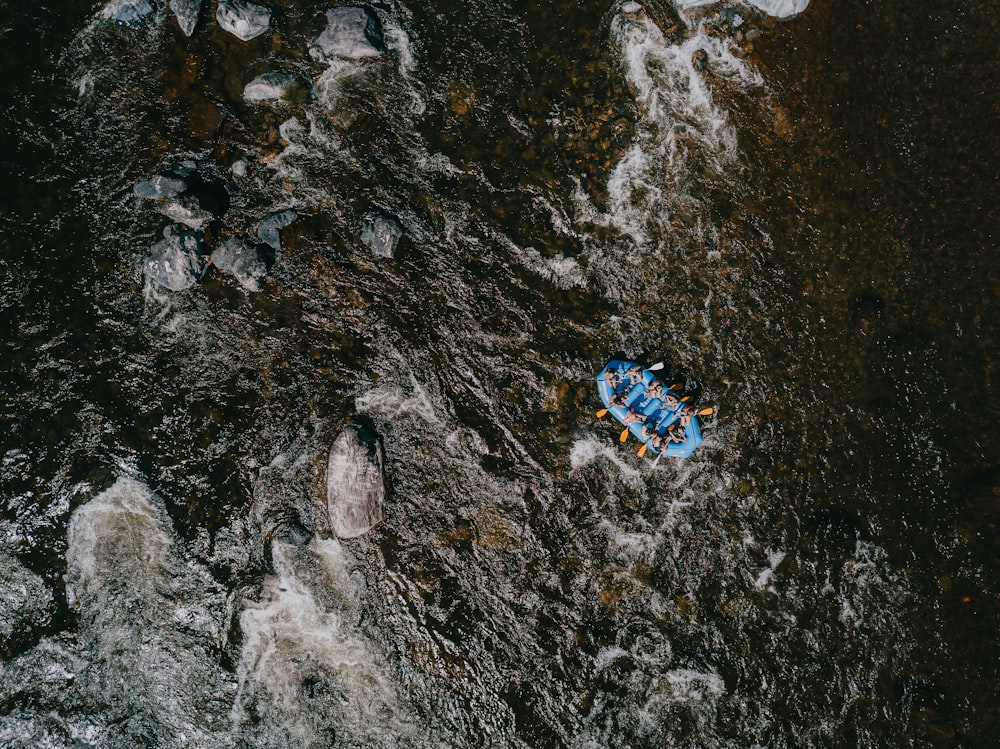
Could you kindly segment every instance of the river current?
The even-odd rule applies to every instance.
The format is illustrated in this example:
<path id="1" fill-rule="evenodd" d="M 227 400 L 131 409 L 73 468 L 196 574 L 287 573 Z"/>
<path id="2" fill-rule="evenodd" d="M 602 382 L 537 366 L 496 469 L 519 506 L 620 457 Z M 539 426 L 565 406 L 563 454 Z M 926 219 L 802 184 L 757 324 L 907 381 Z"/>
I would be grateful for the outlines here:
<path id="1" fill-rule="evenodd" d="M 308 52 L 332 4 L 279 0 L 268 32 L 245 43 L 221 29 L 207 3 L 190 38 L 162 3 L 130 26 L 106 20 L 100 3 L 6 4 L 0 11 L 3 170 L 0 186 L 0 745 L 12 747 L 990 747 L 1000 729 L 1000 535 L 997 203 L 997 3 L 813 1 L 809 3 L 375 2 L 387 51 L 370 61 L 324 60 Z M 171 292 L 146 279 L 143 261 L 170 221 L 132 187 L 170 167 L 195 171 L 225 197 L 205 243 L 246 235 L 277 211 L 295 211 L 258 291 L 213 267 L 194 287 Z M 703 420 L 704 443 L 689 460 L 643 460 L 597 412 L 596 372 L 616 353 L 658 362 L 715 414 Z M 347 423 L 373 427 L 384 444 L 390 492 L 385 520 L 359 539 L 336 540 L 324 515 L 327 450 Z M 377 257 L 358 237 L 370 210 L 396 216 L 404 233 L 395 257 Z M 244 85 L 273 70 L 295 73 L 309 85 L 280 103 L 246 102 Z"/>

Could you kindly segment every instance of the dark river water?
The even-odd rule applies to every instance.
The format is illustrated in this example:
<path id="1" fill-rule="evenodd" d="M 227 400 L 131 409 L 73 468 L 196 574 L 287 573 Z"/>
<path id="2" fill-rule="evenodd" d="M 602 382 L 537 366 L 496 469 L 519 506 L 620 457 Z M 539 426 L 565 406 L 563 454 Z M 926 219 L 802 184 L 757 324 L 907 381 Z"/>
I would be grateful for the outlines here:
<path id="1" fill-rule="evenodd" d="M 161 2 L 131 29 L 103 19 L 101 3 L 4 3 L 0 11 L 0 455 L 0 745 L 12 747 L 992 747 L 1000 730 L 1000 371 L 998 3 L 815 0 L 800 14 L 778 19 L 742 3 L 685 8 L 660 0 L 631 15 L 618 2 L 389 2 L 371 5 L 383 25 L 386 53 L 366 61 L 322 60 L 308 53 L 331 5 L 279 0 L 268 32 L 245 43 L 220 28 L 208 3 L 189 38 Z M 296 212 L 257 291 L 214 267 L 192 288 L 172 292 L 146 279 L 143 262 L 171 221 L 132 187 L 169 167 L 197 173 L 218 201 L 204 240 L 208 252 L 281 210 Z M 703 420 L 704 443 L 689 460 L 643 460 L 597 412 L 596 374 L 615 353 L 657 362 L 715 414 Z M 390 492 L 384 521 L 358 539 L 336 540 L 325 515 L 327 450 L 349 423 L 375 428 L 384 446 Z M 359 237 L 369 211 L 395 216 L 404 231 L 394 258 L 376 256 Z M 248 103 L 242 87 L 268 71 L 296 72 L 303 84 L 282 102 Z"/>

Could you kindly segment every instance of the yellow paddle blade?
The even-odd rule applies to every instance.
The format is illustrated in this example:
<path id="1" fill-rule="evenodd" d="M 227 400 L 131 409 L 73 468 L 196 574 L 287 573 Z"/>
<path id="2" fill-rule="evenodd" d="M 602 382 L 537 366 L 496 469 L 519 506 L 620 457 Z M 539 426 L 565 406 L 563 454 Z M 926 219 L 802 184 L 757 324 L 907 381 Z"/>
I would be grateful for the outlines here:
<path id="1" fill-rule="evenodd" d="M 597 418 L 601 418 L 607 414 L 609 409 L 605 408 L 596 412 L 596 416 Z"/>
<path id="2" fill-rule="evenodd" d="M 685 403 L 691 400 L 691 396 L 686 396 L 681 399 L 682 400 L 680 401 Z"/>
<path id="3" fill-rule="evenodd" d="M 714 413 L 714 407 L 707 407 L 698 411 L 697 414 L 698 416 L 710 415 Z"/>
<path id="4" fill-rule="evenodd" d="M 643 444 L 639 449 L 636 454 L 640 457 L 644 456 L 646 452 L 648 447 L 648 443 L 643 443 Z"/>
<path id="5" fill-rule="evenodd" d="M 620 436 L 619 441 L 623 443 L 627 440 L 629 433 L 629 429 L 627 426 L 622 432 Z"/>

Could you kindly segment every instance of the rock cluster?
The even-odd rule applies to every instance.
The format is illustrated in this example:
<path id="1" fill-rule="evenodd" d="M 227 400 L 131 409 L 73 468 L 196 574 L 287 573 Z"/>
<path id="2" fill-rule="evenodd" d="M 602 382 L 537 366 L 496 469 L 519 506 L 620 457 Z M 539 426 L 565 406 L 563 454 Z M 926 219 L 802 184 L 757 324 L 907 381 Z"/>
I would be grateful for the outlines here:
<path id="1" fill-rule="evenodd" d="M 221 196 L 204 189 L 206 183 L 192 165 L 167 168 L 134 186 L 138 198 L 154 202 L 157 211 L 173 223 L 164 231 L 164 238 L 150 247 L 142 271 L 153 283 L 173 291 L 185 290 L 199 281 L 213 264 L 220 271 L 231 273 L 245 289 L 256 291 L 276 259 L 281 243 L 281 231 L 298 217 L 294 210 L 279 211 L 264 218 L 255 229 L 256 237 L 229 233 L 218 224 L 229 203 L 224 189 Z M 364 60 L 382 56 L 386 50 L 384 31 L 378 13 L 364 4 L 330 8 L 325 14 L 326 26 L 308 47 L 312 57 L 338 70 L 359 70 Z M 283 102 L 301 103 L 315 95 L 304 70 L 269 70 L 244 83 L 243 100 L 252 104 L 279 105 Z M 215 18 L 220 28 L 246 42 L 271 31 L 272 13 L 267 7 L 245 0 L 217 0 Z M 377 257 L 395 258 L 404 230 L 398 218 L 375 208 L 364 215 L 359 226 L 360 241 Z M 110 0 L 101 13 L 121 25 L 136 25 L 156 10 L 150 0 Z M 166 0 L 184 36 L 193 35 L 202 19 L 203 0 Z M 287 131 L 299 122 L 295 117 L 273 129 L 284 140 L 292 140 Z M 241 159 L 234 164 L 230 175 L 239 179 L 246 175 L 247 162 Z M 214 238 L 221 234 L 225 240 L 216 244 Z"/>
<path id="2" fill-rule="evenodd" d="M 299 214 L 290 209 L 271 214 L 257 225 L 254 236 L 234 236 L 212 249 L 205 245 L 205 231 L 218 221 L 228 207 L 229 195 L 221 183 L 205 180 L 190 164 L 165 169 L 134 186 L 133 191 L 140 199 L 156 201 L 158 212 L 175 222 L 164 228 L 164 238 L 151 246 L 143 264 L 143 272 L 150 281 L 171 291 L 181 291 L 189 288 L 202 279 L 210 265 L 230 274 L 247 290 L 258 291 L 262 280 L 274 262 L 281 247 L 281 231 L 295 220 Z"/>

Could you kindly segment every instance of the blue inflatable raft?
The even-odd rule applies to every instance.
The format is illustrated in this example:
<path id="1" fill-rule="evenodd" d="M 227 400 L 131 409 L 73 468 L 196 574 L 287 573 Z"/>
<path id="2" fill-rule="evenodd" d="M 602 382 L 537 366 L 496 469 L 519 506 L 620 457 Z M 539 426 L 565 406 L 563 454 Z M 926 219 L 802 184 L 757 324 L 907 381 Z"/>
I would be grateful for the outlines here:
<path id="1" fill-rule="evenodd" d="M 702 438 L 697 416 L 692 405 L 684 402 L 681 394 L 671 389 L 653 375 L 651 371 L 634 362 L 622 360 L 611 360 L 596 377 L 599 393 L 605 407 L 632 435 L 646 446 L 645 452 L 683 458 L 688 456 L 701 444 Z"/>

